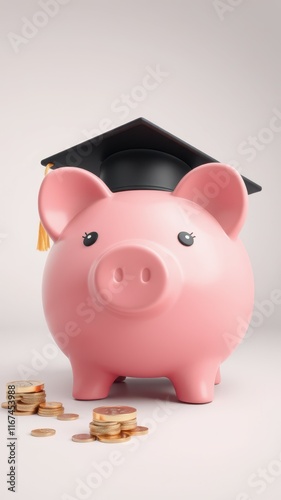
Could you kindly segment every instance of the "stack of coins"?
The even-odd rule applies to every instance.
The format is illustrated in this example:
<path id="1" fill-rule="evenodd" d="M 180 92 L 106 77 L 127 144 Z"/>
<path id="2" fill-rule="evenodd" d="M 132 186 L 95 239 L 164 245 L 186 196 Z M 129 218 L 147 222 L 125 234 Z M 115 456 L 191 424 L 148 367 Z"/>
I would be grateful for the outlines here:
<path id="1" fill-rule="evenodd" d="M 137 411 L 135 408 L 126 406 L 101 406 L 103 407 L 98 407 L 93 410 L 93 421 L 89 423 L 90 434 L 99 440 L 99 441 L 111 443 L 128 441 L 131 437 L 131 435 L 142 435 L 148 433 L 148 428 L 137 426 Z"/>
<path id="2" fill-rule="evenodd" d="M 44 402 L 46 399 L 46 394 L 44 388 L 44 383 L 34 380 L 30 380 L 28 381 L 13 381 L 6 384 L 6 392 L 7 406 L 13 406 L 14 410 L 13 414 L 17 416 L 31 415 L 37 413 L 38 408 L 40 403 Z M 14 390 L 9 389 L 14 385 Z M 1 406 L 5 407 L 4 402 Z"/>
<path id="3" fill-rule="evenodd" d="M 38 413 L 38 415 L 43 416 L 49 416 L 47 417 L 54 416 L 58 416 L 63 414 L 64 412 L 64 408 L 61 402 L 45 402 L 39 404 Z"/>
<path id="4" fill-rule="evenodd" d="M 1 407 L 7 409 L 13 409 L 13 415 L 20 416 L 37 414 L 41 416 L 52 416 L 64 421 L 79 419 L 79 414 L 69 413 L 64 413 L 64 408 L 61 402 L 46 402 L 46 393 L 44 389 L 44 383 L 36 380 L 23 380 L 19 381 L 14 381 L 6 383 L 6 401 L 1 404 Z"/>

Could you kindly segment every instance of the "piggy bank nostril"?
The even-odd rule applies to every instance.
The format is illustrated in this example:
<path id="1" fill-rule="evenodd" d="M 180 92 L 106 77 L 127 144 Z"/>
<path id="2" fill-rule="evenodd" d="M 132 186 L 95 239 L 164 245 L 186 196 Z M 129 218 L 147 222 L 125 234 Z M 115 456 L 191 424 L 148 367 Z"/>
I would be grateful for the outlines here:
<path id="1" fill-rule="evenodd" d="M 123 274 L 124 276 L 122 268 L 116 268 L 114 272 L 114 280 L 119 283 L 123 280 Z"/>
<path id="2" fill-rule="evenodd" d="M 149 282 L 151 277 L 151 273 L 149 269 L 148 268 L 144 268 L 141 272 L 141 280 L 144 284 L 145 283 Z"/>

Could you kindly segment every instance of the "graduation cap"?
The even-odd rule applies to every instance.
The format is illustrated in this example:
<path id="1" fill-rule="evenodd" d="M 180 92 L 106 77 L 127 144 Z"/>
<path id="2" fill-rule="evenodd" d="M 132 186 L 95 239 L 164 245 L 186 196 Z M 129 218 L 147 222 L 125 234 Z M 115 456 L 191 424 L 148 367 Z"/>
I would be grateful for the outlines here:
<path id="1" fill-rule="evenodd" d="M 72 166 L 82 168 L 95 174 L 101 178 L 113 192 L 126 190 L 147 189 L 172 191 L 183 176 L 191 170 L 202 164 L 218 161 L 143 118 L 139 118 L 126 124 L 42 160 L 42 165 L 52 164 L 52 169 L 68 166 Z M 249 194 L 261 191 L 261 186 L 242 176 Z"/>
<path id="2" fill-rule="evenodd" d="M 218 161 L 143 118 L 139 118 L 91 139 L 42 160 L 41 164 L 53 170 L 65 166 L 71 166 L 85 169 L 100 177 L 113 192 L 128 190 L 158 190 L 173 191 L 183 176 L 193 169 L 203 164 Z M 249 194 L 261 191 L 261 186 L 243 176 L 242 176 Z M 41 243 L 36 247 L 40 249 L 45 246 L 43 229 L 41 226 Z"/>

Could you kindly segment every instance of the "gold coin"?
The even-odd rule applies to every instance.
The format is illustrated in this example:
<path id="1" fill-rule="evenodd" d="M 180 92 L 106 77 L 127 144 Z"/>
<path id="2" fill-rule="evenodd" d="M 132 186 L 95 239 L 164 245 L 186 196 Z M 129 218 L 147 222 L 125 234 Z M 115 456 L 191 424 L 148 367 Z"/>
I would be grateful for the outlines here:
<path id="1" fill-rule="evenodd" d="M 89 424 L 92 425 L 96 425 L 97 427 L 104 428 L 104 427 L 109 428 L 114 427 L 119 424 L 119 422 L 103 421 L 94 420 Z"/>
<path id="2" fill-rule="evenodd" d="M 8 393 L 8 386 L 15 386 L 15 393 L 23 393 L 38 392 L 43 390 L 44 388 L 44 383 L 40 381 L 34 380 L 19 380 L 21 381 L 16 381 L 8 382 L 6 385 L 6 389 Z"/>
<path id="3" fill-rule="evenodd" d="M 32 411 L 37 409 L 38 407 L 38 405 L 30 404 L 17 403 L 16 408 L 16 410 L 21 411 Z"/>
<path id="4" fill-rule="evenodd" d="M 42 390 L 33 392 L 27 392 L 29 393 L 24 392 L 23 395 L 26 397 L 30 397 L 30 398 L 34 397 L 38 397 L 44 395 L 46 395 L 46 392 L 44 388 Z"/>
<path id="5" fill-rule="evenodd" d="M 122 432 L 118 435 L 112 436 L 103 435 L 99 435 L 98 438 L 99 441 L 107 443 L 115 443 L 124 442 L 130 440 L 131 436 L 128 433 Z"/>
<path id="6" fill-rule="evenodd" d="M 38 413 L 48 415 L 54 415 L 56 414 L 60 415 L 64 413 L 64 408 L 57 409 L 51 410 L 44 410 L 39 408 L 38 411 Z"/>
<path id="7" fill-rule="evenodd" d="M 121 426 L 120 423 L 117 423 L 113 426 L 97 426 L 91 423 L 92 424 L 89 424 L 91 434 L 96 435 L 114 435 L 119 434 L 121 430 Z"/>
<path id="8" fill-rule="evenodd" d="M 34 429 L 31 431 L 31 435 L 35 437 L 45 437 L 54 435 L 56 432 L 56 430 L 54 429 L 46 428 L 42 428 L 40 429 Z"/>
<path id="9" fill-rule="evenodd" d="M 19 411 L 15 410 L 17 411 L 13 411 L 13 415 L 18 416 L 25 416 L 32 415 L 36 413 L 36 411 Z"/>
<path id="10" fill-rule="evenodd" d="M 41 403 L 45 402 L 45 398 L 38 398 L 38 401 L 37 399 L 33 399 L 21 398 L 20 402 L 26 404 L 35 404 L 39 405 Z"/>
<path id="11" fill-rule="evenodd" d="M 41 407 L 41 403 L 37 406 L 39 406 L 40 411 L 48 413 L 59 411 L 60 413 L 63 409 L 64 411 L 64 407 L 62 405 L 61 407 L 47 408 Z"/>
<path id="12" fill-rule="evenodd" d="M 60 415 L 64 413 L 64 408 L 52 409 L 46 410 L 48 409 L 43 409 L 39 407 L 38 409 L 38 413 L 49 415 L 57 414 Z"/>
<path id="13" fill-rule="evenodd" d="M 147 427 L 142 426 L 138 426 L 134 428 L 134 429 L 126 431 L 129 435 L 134 436 L 138 436 L 147 434 L 149 430 Z"/>
<path id="14" fill-rule="evenodd" d="M 40 402 L 44 402 L 46 397 L 46 395 L 45 391 L 41 391 L 36 393 L 31 393 L 21 394 L 22 401 L 23 400 L 25 400 L 29 402 L 35 402 L 39 401 Z"/>
<path id="15" fill-rule="evenodd" d="M 98 435 L 115 436 L 120 434 L 121 430 L 121 426 L 118 427 L 120 428 L 112 429 L 108 429 L 106 433 L 99 433 Z"/>
<path id="16" fill-rule="evenodd" d="M 23 396 L 21 397 L 32 398 L 30 399 L 37 398 L 38 398 L 42 396 L 46 396 L 46 392 L 44 389 L 39 391 L 34 392 L 22 393 L 20 392 L 16 394 L 19 394 Z"/>
<path id="17" fill-rule="evenodd" d="M 137 414 L 137 410 L 135 408 L 127 406 L 103 406 L 93 409 L 93 419 L 96 420 L 109 421 L 113 421 L 117 422 L 131 420 L 132 418 L 136 418 Z"/>
<path id="18" fill-rule="evenodd" d="M 11 395 L 6 394 L 6 400 L 9 401 L 20 401 L 22 399 L 22 395 L 14 394 L 13 394 L 11 398 Z"/>
<path id="19" fill-rule="evenodd" d="M 90 434 L 77 434 L 72 436 L 72 441 L 82 443 L 95 441 L 96 438 Z"/>
<path id="20" fill-rule="evenodd" d="M 65 408 L 63 406 L 57 407 L 45 407 L 40 405 L 44 405 L 46 403 L 39 403 L 39 405 L 38 405 L 40 410 L 45 412 L 60 411 Z"/>
<path id="21" fill-rule="evenodd" d="M 123 431 L 134 429 L 137 425 L 137 419 L 135 418 L 124 422 L 121 422 L 121 430 L 125 430 Z"/>
<path id="22" fill-rule="evenodd" d="M 43 409 L 39 407 L 38 409 L 38 413 L 40 410 L 40 413 L 51 414 L 56 413 L 60 414 L 64 413 L 64 408 L 53 409 L 47 410 L 48 409 Z"/>
<path id="23" fill-rule="evenodd" d="M 62 410 L 59 412 L 55 412 L 45 413 L 39 410 L 38 409 L 38 414 L 39 416 L 48 417 L 56 417 L 63 414 L 63 410 Z"/>
<path id="24" fill-rule="evenodd" d="M 126 432 L 134 429 L 138 426 L 137 425 L 136 423 L 132 424 L 126 425 L 126 421 L 124 424 L 122 422 L 121 427 L 121 431 L 125 431 Z"/>
<path id="25" fill-rule="evenodd" d="M 62 406 L 63 406 L 61 402 L 43 402 L 41 403 L 40 404 L 40 408 L 43 409 L 55 409 L 62 408 Z"/>
<path id="26" fill-rule="evenodd" d="M 62 414 L 57 416 L 57 419 L 60 420 L 66 421 L 78 419 L 79 417 L 79 415 L 78 414 L 70 413 L 62 413 Z"/>
<path id="27" fill-rule="evenodd" d="M 37 401 L 27 401 L 24 399 L 23 399 L 16 403 L 18 404 L 33 405 L 35 408 L 35 405 L 38 409 L 39 407 L 39 405 L 41 401 L 40 400 L 36 402 Z"/>

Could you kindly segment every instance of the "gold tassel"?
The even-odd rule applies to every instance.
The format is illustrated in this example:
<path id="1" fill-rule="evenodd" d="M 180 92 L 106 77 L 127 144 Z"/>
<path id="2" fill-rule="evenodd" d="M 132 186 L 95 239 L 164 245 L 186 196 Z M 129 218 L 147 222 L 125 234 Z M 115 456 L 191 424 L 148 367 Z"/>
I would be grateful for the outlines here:
<path id="1" fill-rule="evenodd" d="M 42 251 L 47 251 L 50 247 L 50 239 L 48 234 L 40 221 L 39 226 L 38 237 L 37 246 L 37 250 Z M 44 175 L 46 176 L 51 168 L 52 168 L 54 164 L 52 163 L 48 163 L 45 169 L 45 171 Z"/>

